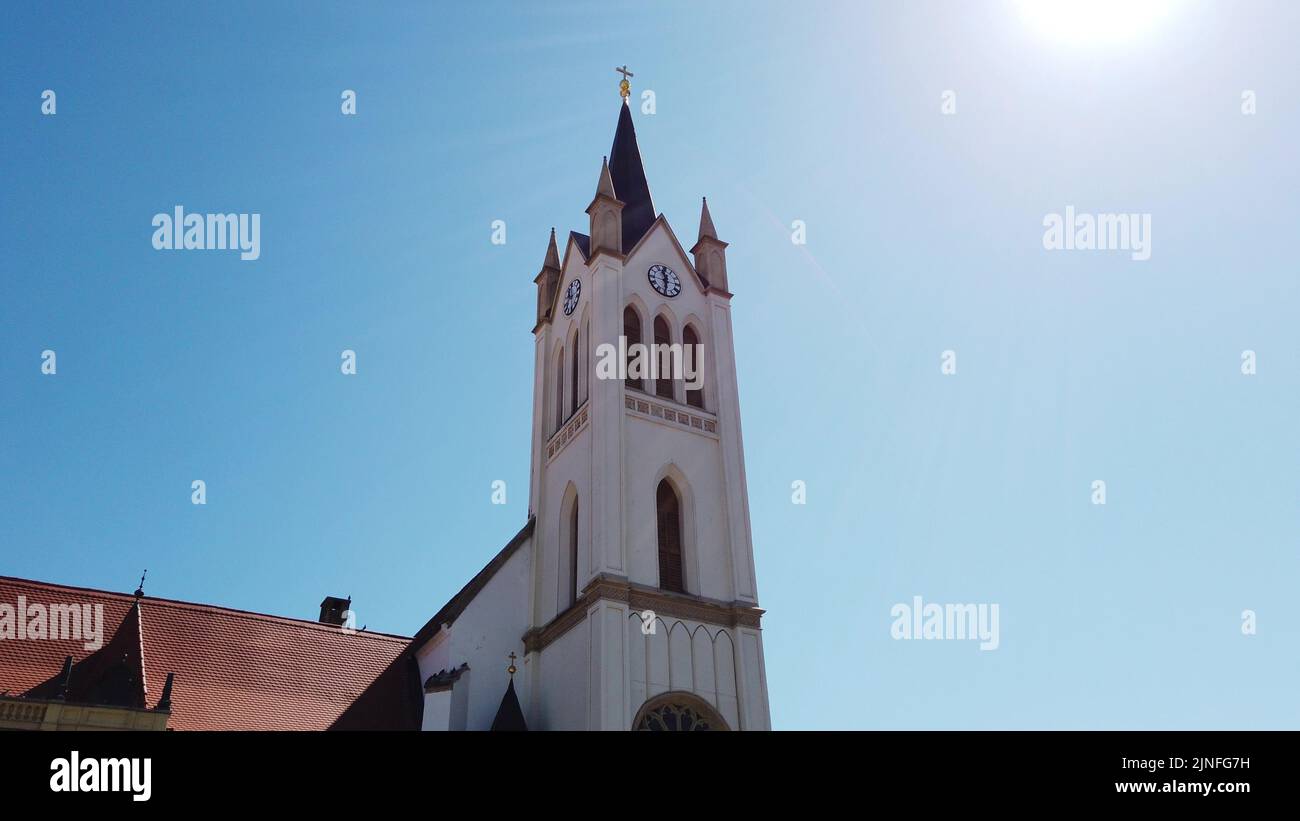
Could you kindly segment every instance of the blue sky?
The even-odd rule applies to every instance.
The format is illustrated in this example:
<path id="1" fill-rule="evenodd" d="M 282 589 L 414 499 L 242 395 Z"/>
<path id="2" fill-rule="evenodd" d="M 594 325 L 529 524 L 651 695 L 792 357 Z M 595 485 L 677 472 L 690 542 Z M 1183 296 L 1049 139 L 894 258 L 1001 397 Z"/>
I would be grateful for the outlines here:
<path id="1" fill-rule="evenodd" d="M 616 64 L 631 65 L 635 92 L 654 90 L 658 111 L 635 118 L 655 205 L 688 237 L 705 194 L 729 255 L 750 497 L 773 724 L 779 728 L 1300 728 L 1300 557 L 1296 222 L 1300 7 L 1284 3 L 1183 3 L 1136 37 L 1117 43 L 1060 42 L 1027 23 L 1017 3 L 583 4 L 5 4 L 0 32 L 0 574 L 129 592 L 146 566 L 150 594 L 311 618 L 323 594 L 352 595 L 360 624 L 386 632 L 413 632 L 517 531 L 526 519 L 534 283 L 549 228 L 580 230 L 618 112 Z M 262 213 L 262 257 L 153 251 L 151 217 L 179 203 L 195 210 Z M 1151 214 L 1152 259 L 1141 263 L 1120 252 L 1044 252 L 1042 218 L 1065 210 Z M 1001 647 L 982 653 L 972 641 L 892 641 L 890 607 L 912 600 L 999 603 Z M 358 376 L 338 374 L 343 348 L 358 351 Z M 340 115 L 341 90 L 357 90 L 358 116 Z M 492 480 L 508 482 L 509 505 L 490 505 Z M 190 505 L 192 479 L 207 481 L 208 505 Z M 40 374 L 40 351 L 57 351 L 58 375 Z M 39 114 L 45 88 L 57 91 L 57 115 Z M 940 374 L 941 351 L 957 351 L 957 374 Z M 507 221 L 507 244 L 490 244 L 492 220 Z M 1092 480 L 1107 481 L 1107 505 L 1091 504 Z M 1258 634 L 1242 635 L 1242 610 L 1257 611 Z M 808 483 L 807 505 L 790 504 L 794 479 Z M 1258 354 L 1257 375 L 1239 372 L 1244 349 Z M 807 246 L 789 240 L 794 219 L 807 223 Z M 957 114 L 940 114 L 941 93 L 956 92 Z M 1257 114 L 1241 114 L 1244 89 L 1256 92 Z"/>

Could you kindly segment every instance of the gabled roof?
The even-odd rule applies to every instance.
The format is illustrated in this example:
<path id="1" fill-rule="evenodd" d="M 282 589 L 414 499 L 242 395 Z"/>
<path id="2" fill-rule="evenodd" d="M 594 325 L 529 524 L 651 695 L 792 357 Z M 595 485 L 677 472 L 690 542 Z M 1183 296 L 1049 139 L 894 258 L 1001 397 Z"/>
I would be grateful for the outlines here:
<path id="1" fill-rule="evenodd" d="M 583 262 L 586 262 L 590 256 L 590 236 L 575 231 L 571 231 L 569 237 L 577 246 L 582 255 Z"/>
<path id="2" fill-rule="evenodd" d="M 67 701 L 156 709 L 167 673 L 175 673 L 168 728 L 182 730 L 419 729 L 421 705 L 418 674 L 405 637 L 369 632 L 346 633 L 337 626 L 213 606 L 0 577 L 0 602 L 16 608 L 20 595 L 27 605 L 100 605 L 103 613 L 103 647 L 87 651 L 85 639 L 0 640 L 0 693 L 48 700 L 57 696 L 65 656 L 74 658 Z"/>
<path id="3" fill-rule="evenodd" d="M 676 236 L 671 226 L 663 215 L 659 215 L 652 223 L 642 240 L 649 236 L 650 230 L 661 223 L 673 247 L 679 255 L 681 264 L 692 274 L 697 284 L 702 291 L 707 291 L 710 287 L 708 283 L 695 267 L 690 257 Z M 629 259 L 639 250 L 640 242 L 626 253 Z"/>
<path id="4" fill-rule="evenodd" d="M 622 247 L 625 253 L 633 248 L 654 222 L 656 214 L 646 177 L 629 106 L 625 100 L 620 106 L 620 112 L 615 135 L 608 162 L 616 197 L 625 204 L 622 213 Z"/>

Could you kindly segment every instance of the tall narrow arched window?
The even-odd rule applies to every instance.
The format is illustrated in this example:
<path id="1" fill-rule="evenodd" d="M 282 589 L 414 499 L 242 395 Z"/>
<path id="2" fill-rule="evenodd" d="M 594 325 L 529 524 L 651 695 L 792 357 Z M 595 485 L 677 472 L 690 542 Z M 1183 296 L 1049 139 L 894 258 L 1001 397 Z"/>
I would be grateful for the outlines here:
<path id="1" fill-rule="evenodd" d="M 681 508 L 679 497 L 669 480 L 665 479 L 659 483 L 656 493 L 659 583 L 661 589 L 678 592 L 684 592 L 682 546 Z"/>
<path id="2" fill-rule="evenodd" d="M 556 413 L 556 431 L 562 426 L 564 419 L 564 361 L 565 363 L 563 348 L 561 348 L 558 357 L 555 371 L 556 393 L 555 411 Z"/>
<path id="3" fill-rule="evenodd" d="M 579 502 L 575 496 L 572 506 L 569 531 L 569 544 L 568 548 L 569 558 L 569 575 L 570 605 L 576 603 L 578 595 L 578 542 Z"/>
<path id="4" fill-rule="evenodd" d="M 693 373 L 686 376 L 693 376 L 696 383 L 702 384 L 703 368 L 703 352 L 699 342 L 699 337 L 693 326 L 687 324 L 683 333 L 683 357 L 691 362 L 693 367 Z M 686 401 L 688 405 L 704 409 L 704 397 L 702 388 L 686 388 Z"/>
<path id="5" fill-rule="evenodd" d="M 571 412 L 575 412 L 579 405 L 578 399 L 579 367 L 580 338 L 577 332 L 575 332 L 571 357 L 572 361 L 571 386 L 570 385 L 571 402 L 570 406 Z"/>
<path id="6" fill-rule="evenodd" d="M 581 333 L 583 340 L 585 340 L 582 350 L 583 368 L 585 372 L 585 376 L 582 393 L 584 402 L 590 397 L 590 385 L 593 377 L 593 373 L 588 361 L 588 353 L 591 347 L 590 336 L 590 321 L 584 323 Z"/>
<path id="7" fill-rule="evenodd" d="M 658 369 L 655 378 L 655 392 L 657 396 L 674 399 L 674 388 L 673 381 L 676 376 L 672 373 L 671 356 L 665 355 L 671 342 L 670 332 L 667 322 L 663 316 L 657 316 L 653 322 L 654 347 L 651 356 Z"/>
<path id="8" fill-rule="evenodd" d="M 623 330 L 626 341 L 627 349 L 625 364 L 627 371 L 625 379 L 625 385 L 630 388 L 634 388 L 638 390 L 644 390 L 644 379 L 638 375 L 635 379 L 631 375 L 631 366 L 633 345 L 643 344 L 640 316 L 633 307 L 627 306 L 623 315 Z"/>

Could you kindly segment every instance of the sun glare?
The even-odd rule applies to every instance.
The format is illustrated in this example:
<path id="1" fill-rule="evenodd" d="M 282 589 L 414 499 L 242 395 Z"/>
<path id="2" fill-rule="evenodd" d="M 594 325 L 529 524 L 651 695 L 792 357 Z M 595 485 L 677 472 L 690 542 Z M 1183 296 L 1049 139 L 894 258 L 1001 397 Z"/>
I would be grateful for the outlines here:
<path id="1" fill-rule="evenodd" d="M 1078 45 L 1115 44 L 1130 41 L 1143 35 L 1159 23 L 1170 12 L 1174 0 L 1018 0 L 1022 15 L 1030 27 L 1043 36 L 1060 42 Z"/>

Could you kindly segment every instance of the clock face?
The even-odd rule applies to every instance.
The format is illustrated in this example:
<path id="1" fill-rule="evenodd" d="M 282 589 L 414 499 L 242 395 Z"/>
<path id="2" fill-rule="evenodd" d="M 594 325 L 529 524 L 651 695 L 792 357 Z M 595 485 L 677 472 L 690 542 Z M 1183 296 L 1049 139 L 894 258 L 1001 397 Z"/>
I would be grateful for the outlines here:
<path id="1" fill-rule="evenodd" d="M 647 273 L 648 279 L 653 288 L 659 293 L 670 298 L 679 294 L 681 290 L 681 284 L 677 274 L 671 269 L 659 263 L 650 267 Z"/>
<path id="2" fill-rule="evenodd" d="M 581 285 L 579 279 L 574 279 L 570 283 L 565 292 L 564 307 L 564 312 L 566 316 L 571 315 L 576 308 L 580 298 Z"/>

